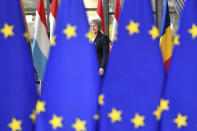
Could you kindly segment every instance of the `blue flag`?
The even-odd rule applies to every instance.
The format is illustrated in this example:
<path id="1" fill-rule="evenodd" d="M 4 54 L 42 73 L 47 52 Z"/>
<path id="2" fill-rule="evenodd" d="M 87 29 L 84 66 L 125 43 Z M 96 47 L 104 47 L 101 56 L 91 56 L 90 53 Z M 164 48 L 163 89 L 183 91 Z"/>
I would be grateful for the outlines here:
<path id="1" fill-rule="evenodd" d="M 97 111 L 97 100 L 99 85 L 98 64 L 96 55 L 94 45 L 89 43 L 89 38 L 91 39 L 89 31 L 89 27 L 85 11 L 84 5 L 82 0 L 63 0 L 61 3 L 57 20 L 57 25 L 55 30 L 55 34 L 52 38 L 51 44 L 52 46 L 51 50 L 44 80 L 40 103 L 41 107 L 41 111 L 37 119 L 37 131 L 51 131 L 55 130 L 70 131 L 81 131 L 85 130 L 94 131 L 95 127 L 96 121 L 93 117 L 98 118 Z"/>
<path id="2" fill-rule="evenodd" d="M 118 41 L 114 45 L 108 64 L 102 89 L 103 89 L 101 96 L 102 101 L 100 119 L 100 131 L 136 131 L 137 128 L 141 131 L 154 131 L 158 128 L 157 124 L 157 120 L 160 114 L 160 107 L 159 103 L 163 84 L 164 76 L 165 72 L 160 50 L 159 45 L 159 32 L 157 28 L 154 23 L 153 15 L 150 0 L 125 0 L 121 14 L 119 23 L 118 32 Z"/>
<path id="3" fill-rule="evenodd" d="M 1 59 L 0 66 L 0 131 L 18 131 L 22 130 L 33 131 L 33 123 L 35 119 L 33 111 L 35 106 L 36 100 L 36 89 L 33 68 L 31 53 L 30 45 L 28 42 L 29 38 L 28 32 L 25 31 L 24 21 L 21 7 L 20 0 L 13 0 L 9 1 L 5 0 L 1 0 L 0 17 L 0 61 Z"/>
<path id="4" fill-rule="evenodd" d="M 196 103 L 197 97 L 196 93 L 197 91 L 197 79 L 196 81 L 197 75 L 197 37 L 197 0 L 186 0 L 182 16 L 180 21 L 180 25 L 178 33 L 175 37 L 175 47 L 170 67 L 169 74 L 166 87 L 164 94 L 164 98 L 170 102 L 168 106 L 169 110 L 164 112 L 162 119 L 162 131 L 192 131 L 197 130 L 197 101 Z"/>

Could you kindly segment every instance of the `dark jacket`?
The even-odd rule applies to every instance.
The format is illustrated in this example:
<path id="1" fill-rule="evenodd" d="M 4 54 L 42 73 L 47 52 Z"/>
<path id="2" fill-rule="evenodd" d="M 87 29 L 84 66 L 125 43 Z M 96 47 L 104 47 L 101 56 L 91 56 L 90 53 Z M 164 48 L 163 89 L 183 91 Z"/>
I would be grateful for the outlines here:
<path id="1" fill-rule="evenodd" d="M 99 32 L 96 37 L 93 43 L 95 44 L 96 48 L 97 56 L 99 64 L 99 68 L 101 68 L 105 69 L 105 65 L 106 66 L 109 55 L 109 45 L 110 41 L 108 37 L 100 32 Z"/>

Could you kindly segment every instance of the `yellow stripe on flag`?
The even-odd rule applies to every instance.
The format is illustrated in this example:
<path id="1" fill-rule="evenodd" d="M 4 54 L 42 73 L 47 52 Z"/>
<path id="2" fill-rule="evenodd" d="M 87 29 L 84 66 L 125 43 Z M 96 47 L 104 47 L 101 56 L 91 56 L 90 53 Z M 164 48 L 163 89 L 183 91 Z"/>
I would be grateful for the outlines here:
<path id="1" fill-rule="evenodd" d="M 169 25 L 164 34 L 164 35 L 161 36 L 160 41 L 160 47 L 161 49 L 164 62 L 168 60 L 170 57 L 171 59 L 173 49 L 172 36 L 171 28 Z"/>

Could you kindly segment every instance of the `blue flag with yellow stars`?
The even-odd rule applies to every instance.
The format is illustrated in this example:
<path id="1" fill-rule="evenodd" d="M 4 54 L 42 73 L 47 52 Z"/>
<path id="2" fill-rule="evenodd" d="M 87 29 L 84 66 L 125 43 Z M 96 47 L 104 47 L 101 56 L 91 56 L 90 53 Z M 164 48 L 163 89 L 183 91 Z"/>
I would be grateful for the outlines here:
<path id="1" fill-rule="evenodd" d="M 121 13 L 118 30 L 118 41 L 114 45 L 108 64 L 102 89 L 103 89 L 102 94 L 98 95 L 101 101 L 100 127 L 100 131 L 136 131 L 137 128 L 140 131 L 154 131 L 158 129 L 157 122 L 160 116 L 160 99 L 163 83 L 165 73 L 160 50 L 159 45 L 159 32 L 157 28 L 154 23 L 153 13 L 150 0 L 125 0 L 123 7 L 124 7 Z"/>
<path id="2" fill-rule="evenodd" d="M 61 3 L 57 20 L 57 25 L 55 30 L 55 34 L 51 41 L 51 50 L 44 80 L 40 103 L 40 113 L 37 119 L 37 131 L 51 131 L 55 130 L 62 131 L 86 131 L 84 130 L 94 131 L 96 123 L 98 118 L 97 109 L 97 103 L 99 85 L 98 64 L 95 51 L 94 45 L 90 44 L 91 36 L 83 2 L 82 0 L 63 0 Z"/>
<path id="3" fill-rule="evenodd" d="M 26 32 L 20 1 L 21 0 L 1 0 L 0 17 L 0 77 L 0 131 L 19 131 L 23 130 L 32 131 L 35 123 L 35 114 L 36 92 L 36 88 L 33 68 L 29 38 L 28 32 Z"/>
<path id="4" fill-rule="evenodd" d="M 186 0 L 182 16 L 180 20 L 180 25 L 179 30 L 176 36 L 174 41 L 175 45 L 174 53 L 172 58 L 172 62 L 170 66 L 169 75 L 167 81 L 166 88 L 164 94 L 164 99 L 168 100 L 168 110 L 163 113 L 162 120 L 162 131 L 193 131 L 197 130 L 197 101 L 196 103 L 197 97 L 196 93 L 197 91 L 197 79 L 196 81 L 197 75 L 197 13 L 197 0 Z"/>

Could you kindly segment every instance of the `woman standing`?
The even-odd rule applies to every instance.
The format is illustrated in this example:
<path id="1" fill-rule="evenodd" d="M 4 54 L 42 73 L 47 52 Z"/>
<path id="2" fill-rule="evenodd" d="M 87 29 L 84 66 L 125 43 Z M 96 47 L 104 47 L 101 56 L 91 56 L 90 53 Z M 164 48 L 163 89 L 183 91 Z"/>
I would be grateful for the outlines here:
<path id="1" fill-rule="evenodd" d="M 101 30 L 101 21 L 98 19 L 93 19 L 90 23 L 90 28 L 92 32 L 94 37 L 93 36 L 93 40 L 92 40 L 95 45 L 97 54 L 97 56 L 99 64 L 99 72 L 100 76 L 103 76 L 104 75 L 105 67 L 106 66 L 109 55 L 109 45 L 110 41 L 108 37 L 106 35 L 102 34 L 100 30 Z"/>

